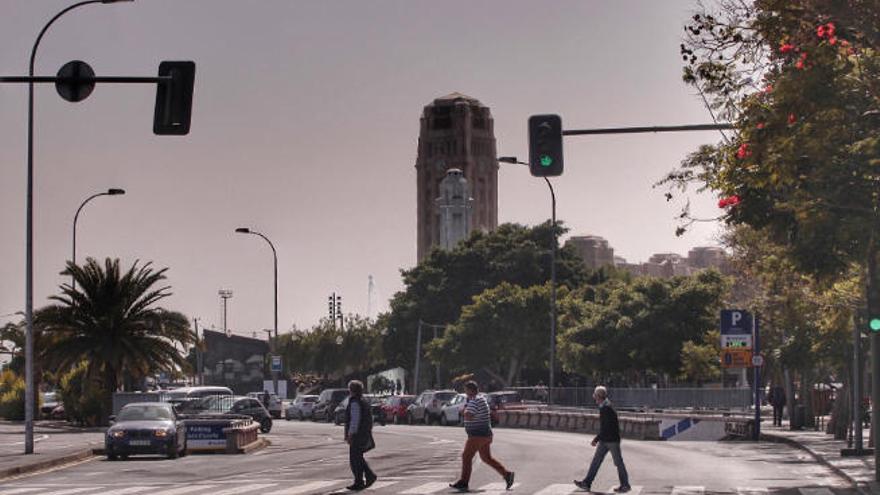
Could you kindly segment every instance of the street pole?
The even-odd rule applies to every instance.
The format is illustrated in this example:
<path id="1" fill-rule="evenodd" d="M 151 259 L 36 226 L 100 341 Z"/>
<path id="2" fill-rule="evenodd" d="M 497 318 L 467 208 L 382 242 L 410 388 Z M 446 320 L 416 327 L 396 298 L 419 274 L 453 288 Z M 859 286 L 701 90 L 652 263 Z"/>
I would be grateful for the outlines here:
<path id="1" fill-rule="evenodd" d="M 72 238 L 72 263 L 76 266 L 76 242 L 77 224 L 80 213 L 84 206 L 93 199 L 100 196 L 111 195 L 118 195 L 125 194 L 124 189 L 112 188 L 104 192 L 93 194 L 81 203 L 74 216 Z M 76 286 L 76 282 L 75 277 L 71 273 L 71 286 L 75 292 Z"/>
<path id="2" fill-rule="evenodd" d="M 25 454 L 34 454 L 34 405 L 35 399 L 33 361 L 33 255 L 34 248 L 33 243 L 34 163 L 33 157 L 34 141 L 34 83 L 31 79 L 28 83 L 27 177 L 26 212 L 26 278 L 25 313 L 26 325 L 25 348 Z M 72 5 L 60 11 L 46 23 L 39 33 L 32 48 L 29 63 L 29 77 L 34 78 L 35 58 L 40 42 L 51 25 L 64 14 L 76 8 L 90 4 L 103 3 L 112 3 L 121 0 L 86 0 Z"/>
<path id="3" fill-rule="evenodd" d="M 196 372 L 195 377 L 199 386 L 204 386 L 203 378 L 202 373 L 203 366 L 202 359 L 203 359 L 200 347 L 201 342 L 198 325 L 198 317 L 193 317 L 195 336 Z"/>
<path id="4" fill-rule="evenodd" d="M 853 338 L 853 351 L 854 355 L 853 370 L 853 384 L 852 388 L 853 402 L 852 400 L 853 409 L 852 410 L 854 448 L 857 453 L 863 451 L 863 437 L 861 415 L 861 335 L 859 317 L 856 315 L 854 319 Z"/>
<path id="5" fill-rule="evenodd" d="M 241 227 L 236 229 L 236 233 L 250 234 L 259 236 L 269 244 L 273 254 L 274 292 L 274 338 L 277 342 L 278 334 L 278 263 L 277 252 L 274 245 L 269 238 L 259 232 L 248 229 L 250 228 Z M 279 395 L 278 384 L 278 374 L 276 371 L 272 371 L 274 394 Z"/>
<path id="6" fill-rule="evenodd" d="M 761 382 L 761 367 L 752 363 L 754 373 L 753 377 L 754 385 L 754 394 L 755 414 L 754 418 L 755 424 L 753 434 L 753 441 L 760 441 L 761 421 Z M 754 317 L 754 343 L 753 341 L 754 356 L 760 356 L 760 319 L 759 314 L 756 310 Z"/>
<path id="7" fill-rule="evenodd" d="M 556 308 L 556 259 L 557 243 L 556 220 L 556 201 L 555 192 L 549 179 L 545 176 L 544 179 L 550 189 L 552 210 L 551 224 L 552 232 L 551 269 L 551 330 L 549 383 L 548 392 L 548 405 L 553 405 L 553 392 L 555 385 L 555 360 L 556 338 L 557 311 Z"/>
<path id="8" fill-rule="evenodd" d="M 875 481 L 880 481 L 880 411 L 878 407 L 880 403 L 880 332 L 871 331 L 871 352 L 872 356 L 871 389 L 872 403 L 871 426 L 871 437 L 873 441 L 875 470 Z M 880 291 L 880 272 L 878 272 L 878 258 L 880 258 L 880 251 L 877 247 L 877 241 L 873 233 L 869 242 L 867 266 L 867 299 L 869 311 L 868 315 L 870 319 L 873 304 L 878 304 L 878 301 L 872 301 L 874 295 Z"/>
<path id="9" fill-rule="evenodd" d="M 421 350 L 422 323 L 421 319 L 418 321 L 417 334 L 415 365 L 413 387 L 413 394 L 418 396 L 418 390 L 420 370 Z"/>

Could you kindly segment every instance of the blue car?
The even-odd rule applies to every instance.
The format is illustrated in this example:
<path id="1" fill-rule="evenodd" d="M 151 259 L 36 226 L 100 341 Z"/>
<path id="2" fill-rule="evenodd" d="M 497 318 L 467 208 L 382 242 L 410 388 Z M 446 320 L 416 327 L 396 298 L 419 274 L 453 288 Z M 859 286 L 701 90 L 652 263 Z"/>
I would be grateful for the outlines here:
<path id="1" fill-rule="evenodd" d="M 184 424 L 178 417 L 170 403 L 156 402 L 129 403 L 122 408 L 117 416 L 111 416 L 111 425 L 105 435 L 105 452 L 108 460 L 125 459 L 130 455 L 141 454 L 158 454 L 173 459 L 186 453 L 186 430 Z"/>

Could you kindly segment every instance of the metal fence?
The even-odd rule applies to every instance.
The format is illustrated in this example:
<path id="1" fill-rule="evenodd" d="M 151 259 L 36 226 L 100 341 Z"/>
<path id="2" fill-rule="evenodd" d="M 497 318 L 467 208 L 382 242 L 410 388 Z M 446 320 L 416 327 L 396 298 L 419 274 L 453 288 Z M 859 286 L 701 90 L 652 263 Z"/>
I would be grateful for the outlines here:
<path id="1" fill-rule="evenodd" d="M 720 410 L 746 410 L 753 404 L 753 394 L 750 388 L 724 388 L 720 389 L 702 388 L 608 388 L 609 396 L 617 408 L 627 408 L 653 410 L 660 409 L 697 409 Z M 581 407 L 595 407 L 597 403 L 592 399 L 593 387 L 562 387 L 553 389 L 553 404 L 558 406 Z M 548 391 L 547 387 L 512 388 L 519 391 L 525 400 L 547 402 Z"/>

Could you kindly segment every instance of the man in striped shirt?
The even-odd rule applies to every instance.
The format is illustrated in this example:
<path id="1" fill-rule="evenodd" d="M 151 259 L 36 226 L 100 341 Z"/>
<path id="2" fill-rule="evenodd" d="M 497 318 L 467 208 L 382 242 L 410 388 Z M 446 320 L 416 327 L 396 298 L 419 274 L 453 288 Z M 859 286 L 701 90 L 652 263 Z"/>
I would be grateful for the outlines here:
<path id="1" fill-rule="evenodd" d="M 460 479 L 449 486 L 463 492 L 467 492 L 472 469 L 472 463 L 474 457 L 478 452 L 482 461 L 495 469 L 505 480 L 507 490 L 514 485 L 514 473 L 507 470 L 502 464 L 492 457 L 490 447 L 493 438 L 489 406 L 484 396 L 478 395 L 478 384 L 474 381 L 468 381 L 465 385 L 465 392 L 467 396 L 466 404 L 463 411 L 464 425 L 468 437 L 462 455 L 462 469 Z"/>

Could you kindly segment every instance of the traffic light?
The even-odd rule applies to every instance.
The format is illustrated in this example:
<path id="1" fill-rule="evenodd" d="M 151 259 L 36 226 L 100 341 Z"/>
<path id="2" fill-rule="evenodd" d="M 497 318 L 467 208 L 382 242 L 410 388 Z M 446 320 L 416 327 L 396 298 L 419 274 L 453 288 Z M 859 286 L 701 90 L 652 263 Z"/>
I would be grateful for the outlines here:
<path id="1" fill-rule="evenodd" d="M 154 134 L 161 135 L 187 135 L 190 128 L 195 66 L 194 62 L 188 61 L 162 61 L 159 67 L 159 77 L 171 77 L 170 81 L 157 83 L 157 90 L 154 117 Z"/>
<path id="2" fill-rule="evenodd" d="M 880 285 L 877 281 L 869 280 L 868 285 L 867 303 L 868 309 L 868 319 L 867 317 L 869 331 L 873 333 L 880 333 Z"/>
<path id="3" fill-rule="evenodd" d="M 529 161 L 530 171 L 533 176 L 543 177 L 548 176 L 560 176 L 563 172 L 563 150 L 561 117 L 554 114 L 534 115 L 530 117 L 528 122 L 529 132 Z"/>

